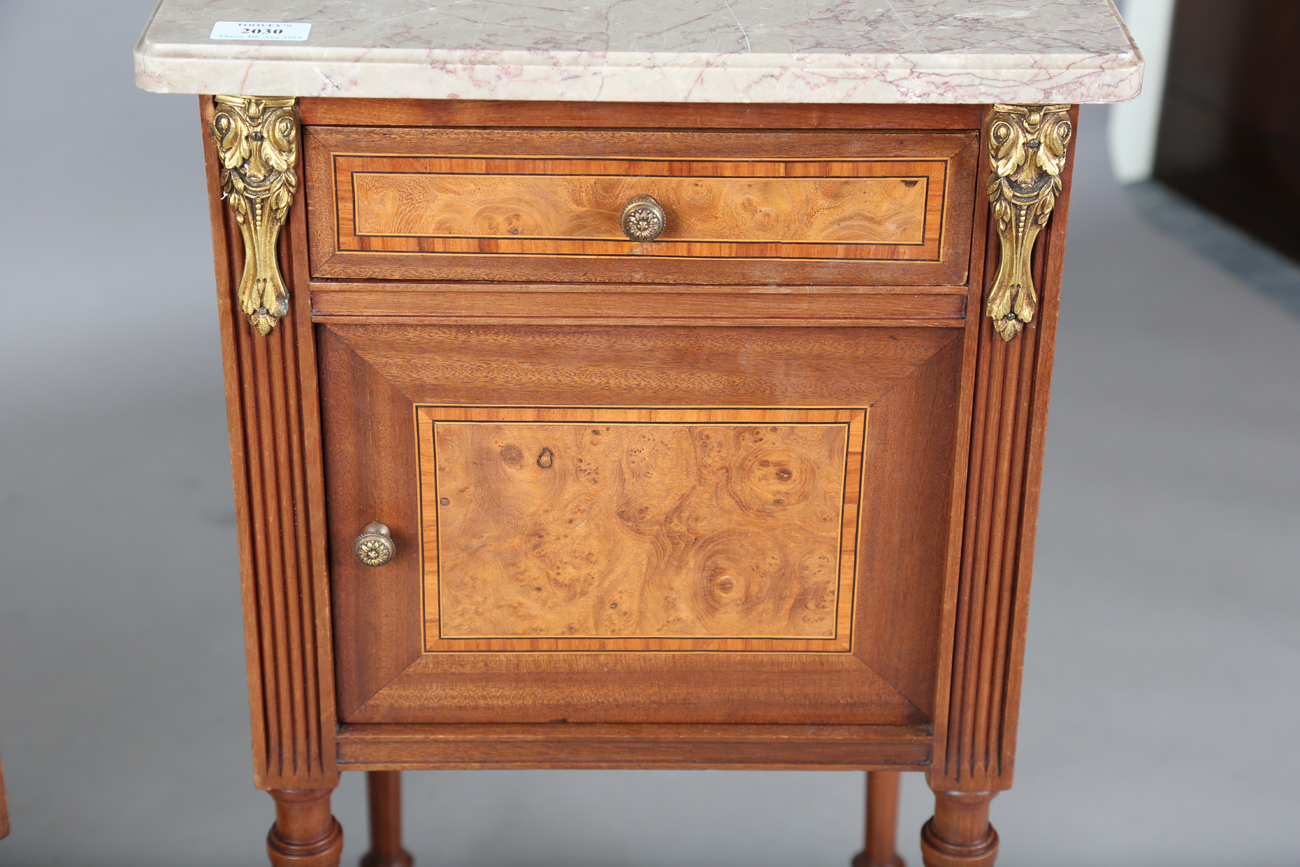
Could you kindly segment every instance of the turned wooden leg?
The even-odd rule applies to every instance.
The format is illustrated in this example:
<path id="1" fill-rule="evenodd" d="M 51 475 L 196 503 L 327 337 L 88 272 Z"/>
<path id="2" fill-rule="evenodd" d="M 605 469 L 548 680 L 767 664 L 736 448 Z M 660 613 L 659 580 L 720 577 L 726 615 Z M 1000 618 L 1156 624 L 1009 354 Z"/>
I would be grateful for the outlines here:
<path id="1" fill-rule="evenodd" d="M 866 827 L 864 851 L 853 859 L 851 867 L 905 867 L 905 863 L 895 852 L 898 804 L 901 780 L 901 773 L 880 771 L 866 773 Z"/>
<path id="2" fill-rule="evenodd" d="M 937 792 L 935 814 L 922 829 L 921 844 L 924 864 L 928 867 L 992 867 L 996 859 L 999 841 L 996 832 L 988 821 L 989 804 L 996 792 Z"/>
<path id="3" fill-rule="evenodd" d="M 330 811 L 331 789 L 318 790 L 273 790 L 269 792 L 276 802 L 276 820 L 267 837 L 268 852 L 271 864 L 275 867 L 338 867 L 343 843 L 342 830 Z"/>
<path id="4" fill-rule="evenodd" d="M 370 851 L 360 860 L 361 867 L 411 867 L 414 862 L 412 856 L 403 849 L 401 843 L 401 771 L 372 771 L 367 773 L 367 785 L 370 831 Z"/>

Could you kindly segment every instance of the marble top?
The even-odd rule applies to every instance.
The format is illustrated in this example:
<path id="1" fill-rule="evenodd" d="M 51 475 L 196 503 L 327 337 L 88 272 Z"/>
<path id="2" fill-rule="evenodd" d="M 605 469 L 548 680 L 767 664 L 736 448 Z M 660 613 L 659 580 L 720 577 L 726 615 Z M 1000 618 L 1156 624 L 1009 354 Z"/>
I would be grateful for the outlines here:
<path id="1" fill-rule="evenodd" d="M 1143 59 L 1110 0 L 161 0 L 134 52 L 138 86 L 154 92 L 296 96 L 685 102 L 914 103 L 1083 103 L 1124 101 L 1139 94 Z M 209 39 L 216 22 L 303 22 L 312 25 L 304 41 L 230 41 Z"/>

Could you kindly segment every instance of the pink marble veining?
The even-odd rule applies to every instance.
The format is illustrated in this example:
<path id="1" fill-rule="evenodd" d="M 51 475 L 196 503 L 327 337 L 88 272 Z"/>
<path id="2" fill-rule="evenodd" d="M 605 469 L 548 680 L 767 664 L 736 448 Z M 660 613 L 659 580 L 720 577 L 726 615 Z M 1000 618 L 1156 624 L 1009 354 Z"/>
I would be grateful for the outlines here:
<path id="1" fill-rule="evenodd" d="M 303 96 L 697 102 L 911 103 L 982 103 L 1113 102 L 1134 98 L 1141 88 L 1142 58 L 1109 0 L 593 0 L 262 0 L 161 0 L 134 53 L 138 85 L 149 91 Z M 207 38 L 216 21 L 311 22 L 310 38 L 303 42 L 214 41 Z"/>

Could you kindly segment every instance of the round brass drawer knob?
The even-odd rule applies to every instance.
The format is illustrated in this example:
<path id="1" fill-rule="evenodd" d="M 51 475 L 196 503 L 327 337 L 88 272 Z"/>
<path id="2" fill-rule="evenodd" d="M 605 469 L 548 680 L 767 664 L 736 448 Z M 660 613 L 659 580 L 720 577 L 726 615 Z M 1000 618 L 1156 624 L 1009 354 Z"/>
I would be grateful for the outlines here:
<path id="1" fill-rule="evenodd" d="M 363 527 L 361 533 L 354 541 L 353 552 L 359 562 L 370 567 L 381 567 L 392 560 L 396 553 L 396 546 L 389 529 L 384 523 L 372 522 Z"/>
<path id="2" fill-rule="evenodd" d="M 653 241 L 663 232 L 666 226 L 665 213 L 657 201 L 650 195 L 637 195 L 625 205 L 620 218 L 621 227 L 629 240 L 641 242 Z"/>

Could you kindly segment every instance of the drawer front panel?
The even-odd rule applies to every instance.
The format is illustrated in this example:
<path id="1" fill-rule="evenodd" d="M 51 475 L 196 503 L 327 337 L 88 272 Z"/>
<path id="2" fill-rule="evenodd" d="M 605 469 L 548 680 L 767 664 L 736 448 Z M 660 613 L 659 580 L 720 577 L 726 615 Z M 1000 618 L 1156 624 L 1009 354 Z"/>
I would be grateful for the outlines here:
<path id="1" fill-rule="evenodd" d="M 427 651 L 632 650 L 848 651 L 866 411 L 840 410 L 422 407 L 417 410 Z"/>
<path id="2" fill-rule="evenodd" d="M 341 248 L 418 252 L 589 255 L 611 256 L 832 258 L 937 260 L 944 195 L 944 163 L 879 161 L 801 163 L 667 162 L 625 162 L 411 159 L 338 158 L 336 165 L 338 183 L 352 188 L 338 190 Z M 630 242 L 619 229 L 622 207 L 637 195 L 652 195 L 666 210 L 666 229 L 653 243 Z M 486 163 L 500 174 L 464 172 L 467 163 Z M 831 174 L 831 178 L 783 176 L 790 171 Z M 672 172 L 690 174 L 689 178 L 664 176 Z"/>
<path id="3" fill-rule="evenodd" d="M 716 133 L 399 130 L 373 142 L 366 130 L 309 128 L 305 134 L 314 277 L 330 279 L 472 279 L 694 283 L 792 282 L 873 285 L 954 285 L 964 282 L 969 255 L 974 135 L 965 133 Z M 640 194 L 655 197 L 666 214 L 664 233 L 651 243 L 627 240 L 619 225 L 623 206 Z"/>

